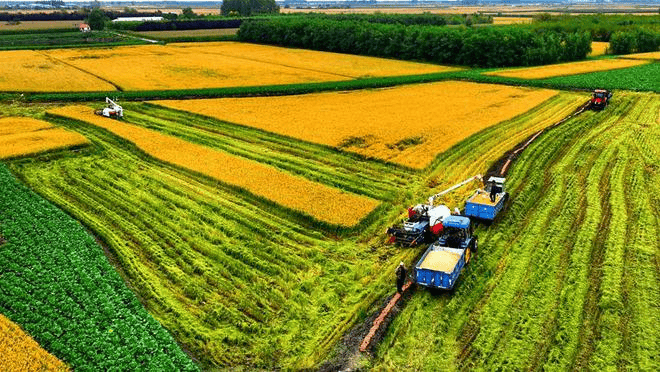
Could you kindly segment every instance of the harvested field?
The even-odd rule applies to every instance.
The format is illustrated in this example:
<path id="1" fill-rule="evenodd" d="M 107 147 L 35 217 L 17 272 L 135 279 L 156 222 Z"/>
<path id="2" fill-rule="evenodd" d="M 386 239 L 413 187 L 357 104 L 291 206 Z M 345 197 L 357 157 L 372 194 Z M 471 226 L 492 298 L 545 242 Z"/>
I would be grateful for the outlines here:
<path id="1" fill-rule="evenodd" d="M 598 56 L 605 55 L 608 47 L 609 47 L 609 42 L 595 42 L 595 41 L 591 43 L 592 50 L 589 56 L 593 57 Z"/>
<path id="2" fill-rule="evenodd" d="M 4 159 L 33 154 L 56 149 L 86 144 L 90 142 L 85 137 L 77 133 L 60 128 L 56 128 L 48 123 L 34 119 L 28 118 L 2 118 L 0 121 L 0 159 Z"/>
<path id="3" fill-rule="evenodd" d="M 160 31 L 148 31 L 138 32 L 137 34 L 147 37 L 163 38 L 186 37 L 195 37 L 212 36 L 233 35 L 237 35 L 238 28 L 230 28 L 228 29 L 210 29 L 188 30 Z"/>
<path id="4" fill-rule="evenodd" d="M 114 86 L 96 77 L 60 62 L 51 59 L 40 52 L 26 50 L 24 51 L 0 51 L 0 65 L 3 72 L 0 76 L 0 91 L 11 92 L 58 92 L 79 91 L 83 92 L 100 91 L 111 91 L 116 90 Z"/>
<path id="5" fill-rule="evenodd" d="M 553 65 L 514 69 L 502 70 L 486 73 L 488 75 L 525 79 L 541 79 L 560 76 L 574 75 L 600 71 L 612 70 L 633 67 L 648 63 L 647 61 L 639 61 L 627 59 L 602 59 L 600 60 L 588 61 L 565 63 Z"/>
<path id="6" fill-rule="evenodd" d="M 300 211 L 322 221 L 337 225 L 353 226 L 374 209 L 379 203 L 373 199 L 344 192 L 279 171 L 271 167 L 189 142 L 151 130 L 94 115 L 92 110 L 86 106 L 71 106 L 52 110 L 54 114 L 90 123 L 103 128 L 133 143 L 148 154 L 160 160 L 204 174 L 226 183 L 237 186 L 289 208 Z"/>
<path id="7" fill-rule="evenodd" d="M 635 54 L 631 54 L 623 56 L 620 58 L 630 59 L 651 60 L 659 61 L 660 59 L 660 50 L 655 52 L 639 53 Z"/>
<path id="8" fill-rule="evenodd" d="M 54 58 L 105 79 L 126 90 L 161 90 L 248 86 L 256 86 L 350 80 L 356 78 L 370 76 L 388 76 L 409 75 L 449 71 L 455 69 L 436 65 L 396 61 L 376 58 L 257 45 L 226 42 L 218 43 L 195 43 L 120 47 L 104 49 L 70 49 L 50 50 L 45 53 Z"/>
<path id="9" fill-rule="evenodd" d="M 8 371 L 65 371 L 69 370 L 65 364 L 54 356 L 50 354 L 45 350 L 34 340 L 17 325 L 0 313 L 0 353 L 2 356 L 2 369 Z"/>
<path id="10" fill-rule="evenodd" d="M 0 31 L 11 30 L 33 30 L 50 29 L 54 29 L 77 28 L 84 21 L 75 21 L 23 21 L 16 25 L 5 23 L 7 22 L 0 22 Z"/>
<path id="11" fill-rule="evenodd" d="M 498 123 L 512 118 L 529 110 L 556 95 L 556 91 L 464 82 L 440 82 L 431 84 L 405 86 L 379 90 L 324 93 L 294 96 L 227 99 L 186 100 L 178 101 L 155 101 L 160 105 L 209 116 L 230 122 L 245 125 L 312 142 L 332 146 L 411 167 L 424 168 L 439 154 L 470 135 Z"/>

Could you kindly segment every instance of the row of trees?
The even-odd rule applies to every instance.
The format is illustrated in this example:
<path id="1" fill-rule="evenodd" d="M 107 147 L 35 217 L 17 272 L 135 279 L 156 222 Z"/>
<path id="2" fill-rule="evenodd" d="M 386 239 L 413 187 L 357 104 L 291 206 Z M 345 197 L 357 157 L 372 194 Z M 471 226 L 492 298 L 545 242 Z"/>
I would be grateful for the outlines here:
<path id="1" fill-rule="evenodd" d="M 487 67 L 526 66 L 546 64 L 584 59 L 591 49 L 591 38 L 588 32 L 548 32 L 538 33 L 528 27 L 513 27 L 449 28 L 443 27 L 391 25 L 361 22 L 339 21 L 317 18 L 278 18 L 261 21 L 253 20 L 244 21 L 239 30 L 239 39 L 246 41 L 336 52 L 367 55 L 409 60 L 424 60 L 439 63 Z"/>
<path id="2" fill-rule="evenodd" d="M 454 15 L 434 14 L 426 12 L 421 14 L 390 14 L 386 13 L 364 14 L 336 14 L 308 13 L 303 16 L 308 17 L 312 17 L 323 18 L 340 21 L 362 21 L 372 23 L 434 26 L 457 25 L 488 24 L 493 22 L 492 16 L 473 14 Z"/>

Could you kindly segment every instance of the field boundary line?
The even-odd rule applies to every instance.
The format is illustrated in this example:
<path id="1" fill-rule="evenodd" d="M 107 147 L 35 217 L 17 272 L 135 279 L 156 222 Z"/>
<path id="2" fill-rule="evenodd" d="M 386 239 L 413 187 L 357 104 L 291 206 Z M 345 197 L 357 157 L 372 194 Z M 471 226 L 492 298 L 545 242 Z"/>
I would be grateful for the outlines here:
<path id="1" fill-rule="evenodd" d="M 123 88 L 122 88 L 113 82 L 93 73 L 90 72 L 76 66 L 61 59 L 52 56 L 46 53 L 39 51 L 38 53 L 44 56 L 54 62 L 61 63 L 65 65 L 87 74 L 92 76 L 107 83 L 111 85 L 120 92 L 124 92 Z"/>

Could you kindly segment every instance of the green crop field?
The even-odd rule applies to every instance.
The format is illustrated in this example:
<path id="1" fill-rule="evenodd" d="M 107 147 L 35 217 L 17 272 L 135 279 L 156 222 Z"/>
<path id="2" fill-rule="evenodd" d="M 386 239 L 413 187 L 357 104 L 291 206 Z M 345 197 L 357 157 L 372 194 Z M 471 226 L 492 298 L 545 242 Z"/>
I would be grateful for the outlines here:
<path id="1" fill-rule="evenodd" d="M 40 141 L 42 122 L 4 118 L 29 116 L 87 137 L 89 144 L 0 161 L 0 313 L 25 330 L 40 346 L 74 370 L 257 370 L 472 371 L 660 370 L 660 62 L 630 68 L 535 80 L 487 75 L 492 69 L 467 67 L 446 72 L 378 78 L 379 61 L 374 74 L 347 81 L 254 84 L 250 86 L 193 88 L 184 69 L 178 70 L 181 86 L 168 90 L 72 92 L 69 87 L 43 93 L 8 90 L 0 95 L 0 138 L 5 147 Z M 520 90 L 555 89 L 541 105 L 465 137 L 430 122 L 426 131 L 387 146 L 393 151 L 421 145 L 433 150 L 428 130 L 456 137 L 456 144 L 438 155 L 421 170 L 345 150 L 275 133 L 275 120 L 257 128 L 221 120 L 225 106 L 246 97 L 291 96 L 327 91 L 372 90 L 446 80 L 521 86 Z M 395 291 L 395 269 L 402 260 L 410 269 L 428 246 L 408 247 L 389 244 L 386 229 L 407 219 L 406 209 L 455 184 L 502 164 L 505 156 L 530 138 L 537 138 L 514 160 L 505 180 L 510 199 L 494 223 L 476 223 L 479 247 L 452 291 L 435 291 L 413 286 L 366 354 L 357 351 L 362 338 Z M 458 44 L 432 50 L 446 60 L 473 66 L 515 65 L 522 54 L 530 64 L 583 58 L 582 44 L 619 32 L 614 39 L 631 38 L 638 44 L 656 33 L 657 16 L 642 24 L 618 24 L 619 19 L 590 17 L 572 29 L 572 17 L 544 20 L 533 24 L 490 28 L 414 26 L 387 25 L 373 15 L 373 26 L 351 16 L 310 19 L 319 24 L 345 23 L 334 31 L 306 29 L 309 34 L 332 32 L 332 38 L 306 38 L 317 49 L 339 50 L 354 42 L 390 57 L 399 55 L 409 37 L 430 48 L 443 42 L 445 34 L 470 36 L 469 51 Z M 0 49 L 33 49 L 137 42 L 109 32 L 95 33 L 89 41 L 81 33 L 49 30 L 1 33 Z M 209 98 L 236 97 L 219 103 L 216 118 L 168 108 L 148 100 Z M 553 127 L 589 98 L 593 88 L 614 89 L 612 101 L 603 111 L 586 111 Z M 365 128 L 355 119 L 356 134 L 342 142 L 367 147 L 389 127 Z M 108 95 L 124 108 L 123 124 L 92 115 Z M 473 181 L 434 202 L 460 208 L 480 184 Z M 282 27 L 276 36 L 283 39 L 297 21 L 273 15 L 277 22 L 251 22 L 255 39 L 261 27 Z M 501 106 L 491 104 L 469 116 L 475 122 L 491 116 Z M 398 102 L 400 126 L 411 126 L 411 108 Z M 308 120 L 319 122 L 346 106 L 322 108 Z M 354 224 L 339 224 L 312 213 L 322 209 Z M 376 31 L 351 38 L 336 32 L 351 28 Z M 557 50 L 542 56 L 541 41 L 551 39 Z M 474 84 L 478 96 L 500 87 L 487 84 Z M 533 43 L 504 55 L 497 48 L 523 45 L 515 40 Z M 406 56 L 419 61 L 422 50 L 406 46 Z M 372 202 L 366 213 L 356 204 L 365 198 Z M 306 119 L 282 123 L 306 129 Z M 490 45 L 490 38 L 502 34 L 506 43 Z M 488 53 L 507 60 L 491 64 Z M 357 200 L 352 210 L 339 200 Z M 185 155 L 193 161 L 176 162 Z M 310 202 L 286 204 L 292 199 Z"/>
<path id="2" fill-rule="evenodd" d="M 551 370 L 617 369 L 652 370 L 658 367 L 660 329 L 654 320 L 660 316 L 660 292 L 658 288 L 659 231 L 660 97 L 652 94 L 619 93 L 610 107 L 600 113 L 588 112 L 543 136 L 529 148 L 515 165 L 509 177 L 509 189 L 513 197 L 508 211 L 498 224 L 479 230 L 481 248 L 478 259 L 465 275 L 457 291 L 452 294 L 417 293 L 396 320 L 377 353 L 376 370 L 406 368 L 433 371 L 437 365 L 447 369 L 522 370 L 538 369 Z"/>
<path id="3" fill-rule="evenodd" d="M 126 121 L 270 165 L 299 176 L 387 202 L 377 215 L 363 222 L 360 231 L 339 237 L 316 221 L 291 215 L 284 209 L 204 177 L 150 158 L 131 144 L 91 124 L 47 115 L 47 120 L 86 135 L 94 144 L 77 154 L 13 161 L 9 167 L 29 186 L 82 221 L 108 245 L 131 288 L 135 290 L 150 313 L 204 366 L 248 365 L 259 367 L 309 368 L 322 362 L 345 332 L 368 313 L 381 297 L 390 292 L 390 270 L 401 259 L 411 262 L 418 252 L 384 245 L 383 228 L 400 218 L 401 205 L 411 204 L 429 192 L 429 185 L 442 185 L 481 171 L 531 132 L 550 123 L 546 120 L 575 99 L 575 94 L 563 94 L 532 111 L 479 133 L 439 157 L 425 176 L 397 166 L 241 126 L 146 104 L 126 104 Z"/>

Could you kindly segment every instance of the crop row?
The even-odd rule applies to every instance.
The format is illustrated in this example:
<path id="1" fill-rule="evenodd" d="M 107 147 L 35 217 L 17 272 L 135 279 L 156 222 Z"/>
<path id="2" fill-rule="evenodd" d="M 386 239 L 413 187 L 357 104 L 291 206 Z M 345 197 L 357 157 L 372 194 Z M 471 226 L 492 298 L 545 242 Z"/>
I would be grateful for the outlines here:
<path id="1" fill-rule="evenodd" d="M 657 315 L 659 292 L 653 285 L 659 279 L 655 262 L 657 243 L 650 238 L 657 230 L 657 209 L 653 209 L 654 193 L 648 191 L 658 179 L 652 165 L 660 160 L 660 154 L 653 140 L 659 133 L 658 119 L 660 100 L 657 96 L 620 93 L 604 113 L 587 112 L 542 136 L 523 153 L 509 174 L 508 185 L 513 197 L 503 219 L 493 226 L 480 228 L 480 253 L 452 297 L 421 295 L 415 297 L 394 324 L 374 363 L 377 370 L 408 366 L 423 369 L 438 359 L 448 368 L 487 369 L 532 369 L 559 370 L 612 367 L 650 370 L 657 369 L 658 327 L 648 321 Z"/>
<path id="2" fill-rule="evenodd" d="M 25 329 L 46 349 L 74 368 L 95 370 L 112 368 L 196 370 L 195 366 L 158 322 L 147 313 L 106 259 L 101 248 L 79 223 L 17 182 L 4 165 L 0 169 L 0 181 L 3 192 L 0 198 L 0 223 L 2 235 L 7 240 L 0 248 L 0 311 Z"/>
<path id="3" fill-rule="evenodd" d="M 191 142 L 207 146 L 276 167 L 285 171 L 328 185 L 381 200 L 389 200 L 393 198 L 397 189 L 409 182 L 416 175 L 392 165 L 366 161 L 360 156 L 343 153 L 334 149 L 295 140 L 256 129 L 227 123 L 219 120 L 147 104 L 131 104 L 126 106 L 129 113 L 126 117 L 128 122 L 176 136 Z"/>

